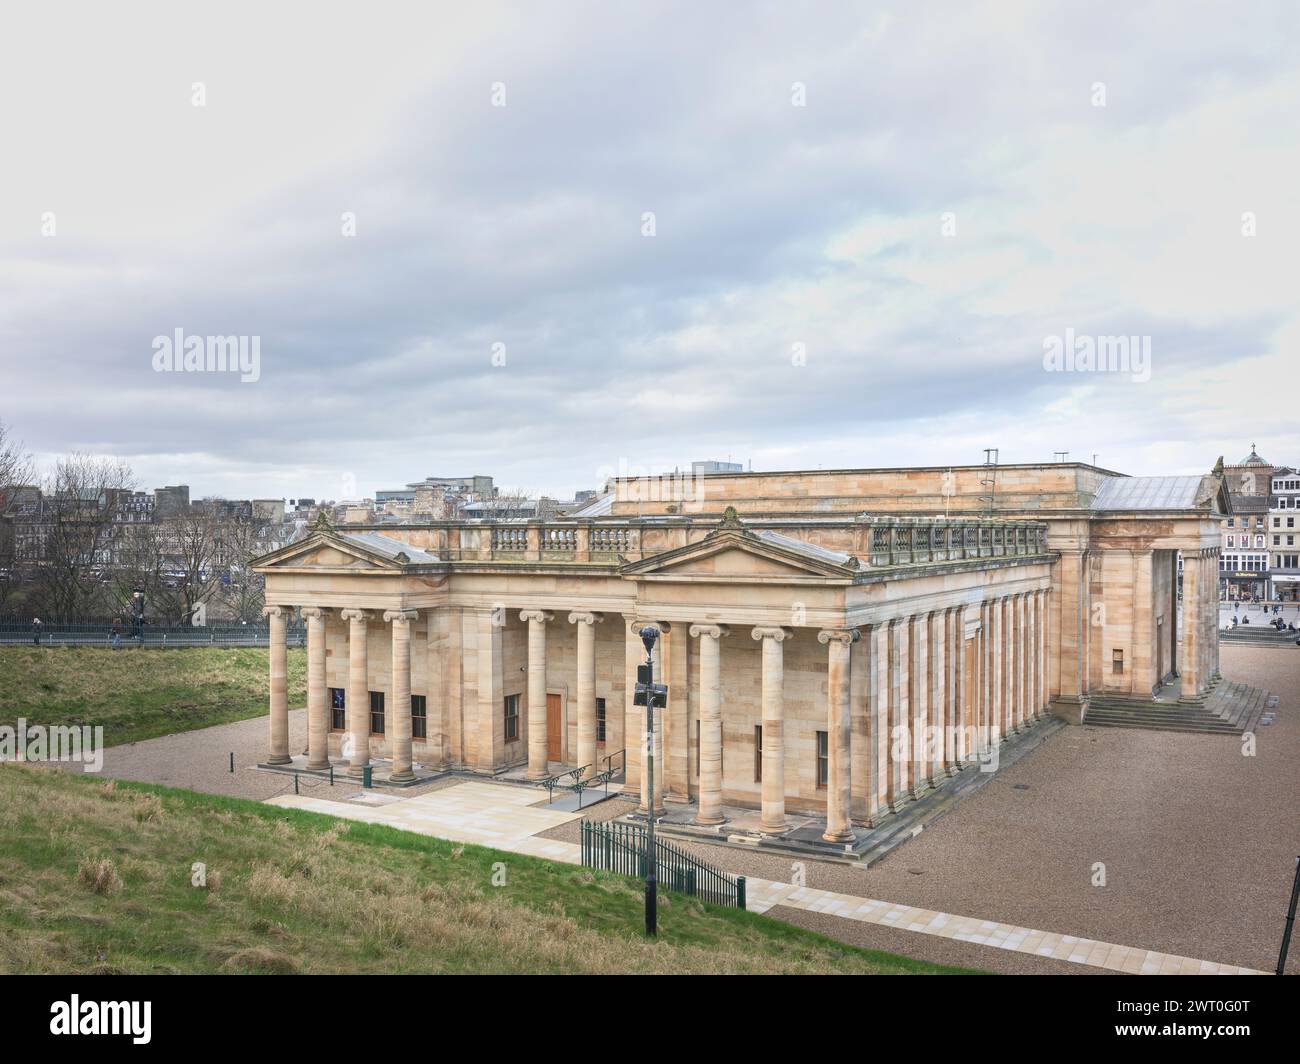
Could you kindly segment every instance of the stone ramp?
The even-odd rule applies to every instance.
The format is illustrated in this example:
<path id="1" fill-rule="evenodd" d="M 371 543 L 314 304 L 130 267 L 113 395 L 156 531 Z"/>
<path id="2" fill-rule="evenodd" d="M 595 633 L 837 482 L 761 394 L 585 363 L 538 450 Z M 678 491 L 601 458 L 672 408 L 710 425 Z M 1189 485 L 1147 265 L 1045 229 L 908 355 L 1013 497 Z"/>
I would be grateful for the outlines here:
<path id="1" fill-rule="evenodd" d="M 1092 698 L 1083 723 L 1090 726 L 1139 728 L 1207 734 L 1241 735 L 1255 730 L 1261 717 L 1273 698 L 1268 691 L 1245 684 L 1221 680 L 1202 701 L 1146 700 L 1111 697 Z"/>

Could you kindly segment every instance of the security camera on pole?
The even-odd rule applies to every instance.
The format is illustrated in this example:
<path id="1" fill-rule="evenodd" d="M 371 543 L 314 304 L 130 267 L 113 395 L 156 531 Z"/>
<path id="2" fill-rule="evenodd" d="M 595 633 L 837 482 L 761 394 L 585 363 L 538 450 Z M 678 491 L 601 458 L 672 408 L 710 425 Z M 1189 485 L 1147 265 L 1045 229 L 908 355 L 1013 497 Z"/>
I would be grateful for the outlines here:
<path id="1" fill-rule="evenodd" d="M 668 685 L 653 683 L 654 647 L 660 633 L 654 626 L 645 626 L 639 632 L 647 653 L 646 663 L 638 667 L 638 681 L 635 686 L 634 705 L 646 707 L 646 772 L 650 798 L 647 809 L 647 826 L 645 908 L 646 936 L 655 936 L 657 932 L 657 888 L 654 819 L 654 768 L 653 717 L 654 709 L 667 707 Z"/>

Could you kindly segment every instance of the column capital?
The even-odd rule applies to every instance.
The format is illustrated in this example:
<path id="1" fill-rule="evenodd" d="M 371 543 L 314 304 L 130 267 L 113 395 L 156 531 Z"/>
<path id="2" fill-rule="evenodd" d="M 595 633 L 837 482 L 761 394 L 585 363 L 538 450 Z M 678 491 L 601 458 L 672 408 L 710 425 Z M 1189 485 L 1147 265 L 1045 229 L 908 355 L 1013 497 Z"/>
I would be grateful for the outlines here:
<path id="1" fill-rule="evenodd" d="M 591 611 L 576 611 L 570 613 L 568 616 L 569 623 L 574 623 L 592 625 L 599 623 L 604 619 L 603 613 Z"/>
<path id="2" fill-rule="evenodd" d="M 833 641 L 845 647 L 850 646 L 861 638 L 858 628 L 848 628 L 846 629 L 826 629 L 819 631 L 817 638 L 819 643 L 828 644 Z"/>
<path id="3" fill-rule="evenodd" d="M 321 607 L 315 606 L 304 606 L 301 611 L 304 618 L 309 620 L 320 619 L 324 618 L 324 611 Z"/>
<path id="4" fill-rule="evenodd" d="M 778 643 L 793 637 L 793 630 L 785 627 L 766 627 L 760 626 L 754 628 L 751 633 L 752 638 L 757 641 L 765 639 L 772 639 Z"/>
<path id="5" fill-rule="evenodd" d="M 340 610 L 340 618 L 349 621 L 363 621 L 367 620 L 367 611 L 359 608 L 345 608 Z"/>
<path id="6" fill-rule="evenodd" d="M 554 613 L 550 611 L 539 609 L 527 609 L 521 611 L 519 616 L 522 622 L 538 621 L 544 624 L 554 620 Z"/>
<path id="7" fill-rule="evenodd" d="M 417 610 L 386 610 L 383 615 L 384 622 L 407 623 L 418 619 L 419 613 Z"/>
<path id="8" fill-rule="evenodd" d="M 689 629 L 689 636 L 694 637 L 708 637 L 716 639 L 729 635 L 730 629 L 726 624 L 692 624 Z"/>
<path id="9" fill-rule="evenodd" d="M 264 606 L 261 612 L 264 617 L 277 617 L 285 616 L 291 613 L 293 608 L 274 605 Z"/>

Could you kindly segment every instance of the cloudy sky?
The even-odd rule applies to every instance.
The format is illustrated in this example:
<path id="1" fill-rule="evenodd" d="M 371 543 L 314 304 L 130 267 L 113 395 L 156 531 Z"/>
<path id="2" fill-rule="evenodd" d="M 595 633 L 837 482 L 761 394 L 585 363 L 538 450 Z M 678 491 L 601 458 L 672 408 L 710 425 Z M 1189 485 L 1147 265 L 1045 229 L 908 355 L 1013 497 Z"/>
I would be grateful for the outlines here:
<path id="1" fill-rule="evenodd" d="M 1258 447 L 1272 461 L 1299 463 L 1297 249 L 1300 245 L 1300 22 L 1294 2 L 1073 4 L 663 3 L 371 3 L 28 5 L 0 35 L 0 416 L 42 461 L 72 450 L 124 457 L 142 487 L 188 482 L 195 495 L 343 497 L 434 475 L 492 474 L 500 484 L 564 495 L 618 471 L 659 471 L 702 458 L 735 459 L 762 469 L 974 463 L 997 446 L 1003 462 L 1050 460 L 1056 450 L 1129 473 L 1194 473 Z M 261 375 L 156 372 L 154 337 L 256 336 Z M 1070 329 L 1072 337 L 1133 336 L 1150 347 L 1149 372 L 1048 371 L 1044 351 Z"/>

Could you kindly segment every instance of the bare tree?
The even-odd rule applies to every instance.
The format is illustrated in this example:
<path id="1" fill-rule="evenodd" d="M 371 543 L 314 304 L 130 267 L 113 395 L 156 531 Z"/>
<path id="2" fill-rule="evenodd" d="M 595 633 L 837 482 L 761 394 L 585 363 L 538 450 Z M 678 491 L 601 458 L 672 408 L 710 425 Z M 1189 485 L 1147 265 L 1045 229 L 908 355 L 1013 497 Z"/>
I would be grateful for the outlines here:
<path id="1" fill-rule="evenodd" d="M 4 423 L 0 420 L 0 616 L 5 615 L 13 604 L 18 575 L 16 568 L 14 524 L 14 510 L 18 489 L 28 485 L 32 474 L 31 458 Z"/>
<path id="2" fill-rule="evenodd" d="M 75 619 L 105 612 L 111 600 L 110 584 L 116 544 L 118 500 L 132 489 L 133 475 L 127 464 L 115 459 L 76 454 L 60 459 L 45 482 L 38 521 L 39 549 L 37 562 L 35 602 L 48 616 L 58 619 Z"/>

